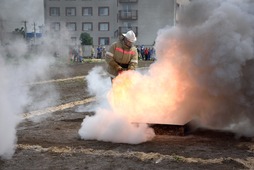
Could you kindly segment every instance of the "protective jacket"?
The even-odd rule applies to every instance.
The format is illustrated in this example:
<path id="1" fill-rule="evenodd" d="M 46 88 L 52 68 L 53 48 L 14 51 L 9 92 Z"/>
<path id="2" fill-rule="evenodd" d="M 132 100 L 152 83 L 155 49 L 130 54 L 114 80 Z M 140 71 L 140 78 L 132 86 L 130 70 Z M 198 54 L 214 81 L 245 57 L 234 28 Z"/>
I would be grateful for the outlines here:
<path id="1" fill-rule="evenodd" d="M 111 77 L 115 78 L 118 74 L 118 71 L 123 70 L 134 70 L 137 68 L 138 64 L 138 56 L 137 49 L 134 45 L 130 48 L 124 44 L 123 40 L 119 40 L 119 41 L 114 43 L 110 46 L 109 51 L 106 52 L 106 61 L 108 65 L 107 70 L 107 71 Z"/>

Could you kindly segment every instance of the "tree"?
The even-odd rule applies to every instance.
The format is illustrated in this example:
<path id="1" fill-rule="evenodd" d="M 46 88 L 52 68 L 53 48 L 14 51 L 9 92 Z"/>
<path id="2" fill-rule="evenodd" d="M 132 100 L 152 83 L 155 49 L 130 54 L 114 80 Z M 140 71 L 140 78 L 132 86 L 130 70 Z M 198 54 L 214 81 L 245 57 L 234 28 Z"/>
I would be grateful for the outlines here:
<path id="1" fill-rule="evenodd" d="M 93 40 L 91 36 L 90 35 L 90 34 L 83 32 L 85 33 L 81 33 L 80 36 L 81 45 L 93 45 Z"/>

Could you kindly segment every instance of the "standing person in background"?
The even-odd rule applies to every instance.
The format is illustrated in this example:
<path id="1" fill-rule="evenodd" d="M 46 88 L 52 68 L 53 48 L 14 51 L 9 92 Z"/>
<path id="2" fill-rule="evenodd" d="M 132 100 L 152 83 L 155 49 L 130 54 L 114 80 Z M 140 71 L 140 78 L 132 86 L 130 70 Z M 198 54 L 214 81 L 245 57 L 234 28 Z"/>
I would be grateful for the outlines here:
<path id="1" fill-rule="evenodd" d="M 112 43 L 112 44 L 106 54 L 107 72 L 108 72 L 112 80 L 118 75 L 122 73 L 122 71 L 127 70 L 134 70 L 137 68 L 138 64 L 138 56 L 137 49 L 134 45 L 137 39 L 136 38 L 135 33 L 131 30 L 126 33 L 127 34 L 122 34 L 119 39 L 119 41 Z"/>
<path id="2" fill-rule="evenodd" d="M 102 55 L 102 49 L 100 45 L 97 47 L 97 59 L 101 59 Z"/>
<path id="3" fill-rule="evenodd" d="M 72 47 L 69 47 L 69 58 L 70 62 L 73 62 L 74 61 L 74 57 Z"/>
<path id="4" fill-rule="evenodd" d="M 78 48 L 77 47 L 73 47 L 73 51 L 72 49 L 73 53 L 74 58 L 73 61 L 76 62 L 78 61 Z"/>
<path id="5" fill-rule="evenodd" d="M 82 46 L 79 46 L 78 51 L 79 58 L 79 62 L 82 63 L 83 59 L 83 53 Z"/>
<path id="6" fill-rule="evenodd" d="M 145 60 L 148 60 L 148 56 L 149 52 L 148 48 L 145 48 L 144 52 Z"/>
<path id="7" fill-rule="evenodd" d="M 107 47 L 103 46 L 102 53 L 102 58 L 105 59 L 106 53 L 106 48 Z"/>
<path id="8" fill-rule="evenodd" d="M 138 60 L 141 60 L 141 58 L 139 46 L 136 46 L 138 55 Z"/>
<path id="9" fill-rule="evenodd" d="M 95 53 L 94 46 L 91 46 L 91 58 L 94 58 L 95 54 L 94 56 Z"/>
<path id="10" fill-rule="evenodd" d="M 151 48 L 148 48 L 148 58 L 147 56 L 148 60 L 151 60 Z"/>
<path id="11" fill-rule="evenodd" d="M 150 51 L 151 60 L 155 61 L 155 50 L 153 46 Z"/>
<path id="12" fill-rule="evenodd" d="M 145 60 L 144 50 L 145 51 L 144 45 L 141 45 L 140 50 L 142 60 Z"/>

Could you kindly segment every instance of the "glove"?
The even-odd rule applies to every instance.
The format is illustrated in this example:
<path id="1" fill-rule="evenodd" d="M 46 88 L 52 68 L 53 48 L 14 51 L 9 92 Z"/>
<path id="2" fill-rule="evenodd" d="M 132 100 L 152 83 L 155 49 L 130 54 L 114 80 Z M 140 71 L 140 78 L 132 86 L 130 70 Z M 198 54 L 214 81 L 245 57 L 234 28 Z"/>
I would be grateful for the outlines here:
<path id="1" fill-rule="evenodd" d="M 119 70 L 118 73 L 118 75 L 123 73 L 123 70 Z"/>

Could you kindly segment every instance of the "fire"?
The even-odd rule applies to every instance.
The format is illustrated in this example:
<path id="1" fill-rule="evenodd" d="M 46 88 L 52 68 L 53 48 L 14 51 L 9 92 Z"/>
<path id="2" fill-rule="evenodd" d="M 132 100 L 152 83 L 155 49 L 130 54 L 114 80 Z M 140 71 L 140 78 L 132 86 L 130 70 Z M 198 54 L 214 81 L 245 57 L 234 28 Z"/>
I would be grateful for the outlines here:
<path id="1" fill-rule="evenodd" d="M 135 71 L 129 71 L 125 72 L 117 77 L 113 82 L 113 86 L 108 96 L 109 100 L 114 112 L 123 116 L 127 117 L 130 121 L 134 122 L 159 123 L 182 123 L 186 122 L 186 115 L 182 115 L 182 113 L 179 113 L 180 104 L 184 102 L 186 93 L 190 87 L 189 83 L 185 76 L 178 67 L 173 66 L 171 63 L 163 61 L 152 64 L 149 70 L 149 74 L 143 75 Z M 175 48 L 171 48 L 168 52 L 169 57 L 175 57 Z"/>
<path id="2" fill-rule="evenodd" d="M 244 3 L 236 1 L 219 1 L 206 3 L 209 1 L 198 1 L 187 7 L 181 13 L 178 24 L 173 27 L 166 27 L 158 31 L 157 36 L 155 40 L 156 60 L 149 68 L 148 73 L 142 74 L 137 71 L 128 71 L 119 76 L 114 80 L 112 89 L 110 85 L 105 107 L 109 107 L 110 113 L 106 115 L 102 113 L 97 112 L 94 119 L 103 115 L 107 116 L 105 120 L 112 115 L 118 118 L 111 117 L 114 121 L 124 129 L 131 129 L 128 135 L 123 135 L 128 138 L 131 136 L 135 138 L 146 132 L 136 133 L 137 129 L 133 128 L 131 123 L 124 124 L 118 119 L 119 117 L 129 122 L 136 122 L 152 124 L 184 124 L 192 120 L 200 127 L 223 130 L 224 129 L 231 130 L 241 135 L 253 136 L 253 99 L 253 65 L 253 30 L 249 29 L 253 25 L 252 21 L 253 15 L 249 13 L 249 3 Z M 111 130 L 121 128 L 109 126 L 109 121 L 105 121 L 104 125 Z M 117 136 L 114 130 L 111 137 Z M 96 128 L 97 122 L 91 129 Z M 98 133 L 98 138 L 100 139 L 101 133 Z M 196 15 L 191 15 L 194 10 Z M 128 126 L 122 127 L 127 124 Z"/>

